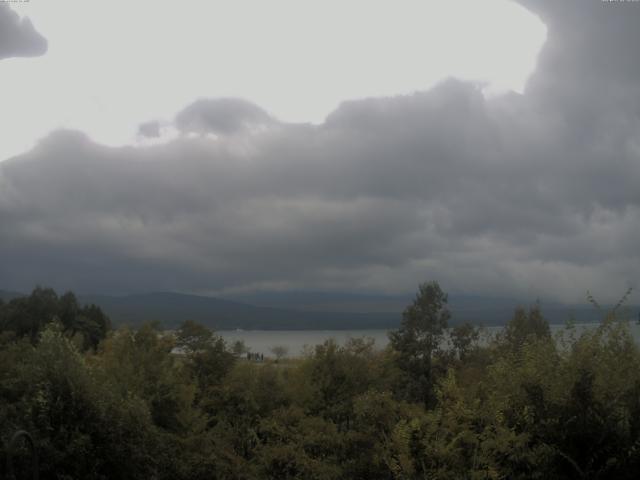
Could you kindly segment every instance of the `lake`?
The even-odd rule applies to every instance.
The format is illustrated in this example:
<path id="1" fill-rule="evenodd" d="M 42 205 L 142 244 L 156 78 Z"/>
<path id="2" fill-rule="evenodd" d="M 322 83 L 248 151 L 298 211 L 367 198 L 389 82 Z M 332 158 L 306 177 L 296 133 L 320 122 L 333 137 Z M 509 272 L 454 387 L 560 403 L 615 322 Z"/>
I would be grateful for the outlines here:
<path id="1" fill-rule="evenodd" d="M 370 337 L 374 339 L 376 348 L 384 348 L 388 343 L 387 330 L 294 330 L 274 331 L 251 330 L 216 331 L 220 335 L 230 344 L 238 340 L 243 340 L 251 352 L 264 354 L 266 356 L 271 356 L 270 349 L 275 346 L 284 346 L 288 348 L 290 356 L 298 356 L 302 354 L 305 347 L 318 345 L 331 338 L 335 339 L 337 343 L 343 344 L 350 338 Z"/>
<path id="2" fill-rule="evenodd" d="M 343 344 L 350 338 L 369 337 L 375 339 L 375 346 L 380 349 L 384 348 L 388 343 L 388 330 L 289 330 L 275 331 L 253 330 L 234 330 L 230 331 L 217 331 L 229 344 L 242 339 L 251 352 L 264 354 L 266 356 L 272 356 L 271 348 L 275 346 L 287 346 L 290 356 L 298 356 L 302 354 L 306 346 L 314 346 L 332 338 L 339 344 Z M 500 332 L 503 326 L 484 327 L 483 338 L 485 342 L 490 338 Z M 640 325 L 630 322 L 630 330 L 636 342 L 640 343 Z M 578 333 L 582 331 L 596 327 L 598 323 L 583 323 L 574 325 Z M 559 324 L 550 326 L 553 333 L 563 330 L 567 325 Z"/>

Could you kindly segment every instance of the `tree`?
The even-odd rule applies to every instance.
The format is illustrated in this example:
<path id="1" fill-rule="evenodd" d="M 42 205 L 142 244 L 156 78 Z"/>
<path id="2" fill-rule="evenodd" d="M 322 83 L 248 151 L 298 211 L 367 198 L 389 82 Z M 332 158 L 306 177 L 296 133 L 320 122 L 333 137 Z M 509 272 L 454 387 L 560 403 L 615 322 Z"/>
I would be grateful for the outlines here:
<path id="1" fill-rule="evenodd" d="M 288 347 L 287 347 L 283 345 L 278 345 L 271 347 L 270 351 L 275 355 L 276 359 L 276 361 L 279 361 L 288 355 L 289 351 Z"/>
<path id="2" fill-rule="evenodd" d="M 78 304 L 76 296 L 71 292 L 67 292 L 59 298 L 58 305 L 58 317 L 65 331 L 71 331 L 73 336 L 77 329 L 76 323 L 80 308 Z"/>
<path id="3" fill-rule="evenodd" d="M 233 354 L 227 350 L 226 344 L 222 338 L 216 335 L 208 327 L 193 321 L 184 321 L 176 333 L 176 346 L 182 349 L 188 361 L 188 365 L 195 377 L 200 390 L 200 395 L 204 394 L 211 386 L 219 384 L 224 376 L 231 370 L 236 359 Z"/>
<path id="4" fill-rule="evenodd" d="M 313 352 L 297 366 L 297 375 L 290 377 L 290 383 L 296 392 L 295 396 L 300 403 L 307 411 L 331 420 L 341 429 L 348 429 L 353 417 L 353 399 L 371 388 L 380 380 L 380 376 L 372 367 L 372 351 L 373 343 L 366 340 L 352 339 L 343 346 L 338 345 L 332 337 L 320 345 L 316 345 Z"/>
<path id="5" fill-rule="evenodd" d="M 551 336 L 549 324 L 543 316 L 539 305 L 537 304 L 530 308 L 528 312 L 521 307 L 517 308 L 512 318 L 507 324 L 502 335 L 502 339 L 508 348 L 515 350 L 521 349 L 525 342 L 535 339 L 550 338 Z"/>
<path id="6" fill-rule="evenodd" d="M 447 327 L 450 313 L 447 307 L 447 294 L 443 292 L 438 283 L 434 281 L 421 284 L 414 302 L 404 310 L 401 325 L 399 329 L 389 334 L 391 347 L 397 354 L 397 362 L 399 367 L 406 375 L 409 381 L 406 387 L 407 400 L 424 402 L 426 406 L 430 405 L 433 399 L 432 357 L 439 348 L 444 332 Z"/>
<path id="7" fill-rule="evenodd" d="M 232 353 L 237 357 L 239 357 L 249 352 L 250 348 L 246 346 L 244 340 L 237 340 L 232 344 L 231 349 Z"/>
<path id="8" fill-rule="evenodd" d="M 124 396 L 135 395 L 147 402 L 151 416 L 155 424 L 167 431 L 178 432 L 184 431 L 192 420 L 189 415 L 195 396 L 195 391 L 182 363 L 171 352 L 174 346 L 174 339 L 157 331 L 151 323 L 143 324 L 136 332 L 125 328 L 120 329 L 103 343 L 99 359 L 106 375 L 105 382 L 111 382 L 114 389 Z"/>
<path id="9" fill-rule="evenodd" d="M 0 353 L 0 443 L 19 429 L 28 431 L 36 440 L 39 457 L 40 478 L 54 478 L 99 480 L 107 478 L 158 478 L 160 457 L 155 450 L 157 430 L 153 427 L 146 404 L 126 390 L 122 396 L 111 381 L 107 381 L 94 357 L 84 357 L 68 337 L 59 322 L 50 322 L 44 327 L 37 344 L 33 346 L 26 339 L 8 344 Z M 31 468 L 26 472 L 16 471 L 16 478 L 30 478 Z M 0 465 L 0 478 L 4 478 Z"/>
<path id="10" fill-rule="evenodd" d="M 467 322 L 464 323 L 456 326 L 452 329 L 450 336 L 452 344 L 460 360 L 464 360 L 472 348 L 478 341 L 480 333 L 478 328 Z"/>
<path id="11" fill-rule="evenodd" d="M 207 348 L 211 345 L 214 336 L 212 331 L 205 326 L 196 322 L 189 320 L 182 323 L 176 332 L 176 346 L 183 349 L 187 353 L 195 353 L 203 350 Z"/>
<path id="12" fill-rule="evenodd" d="M 74 329 L 77 329 L 83 336 L 85 349 L 91 348 L 95 349 L 102 340 L 106 338 L 107 334 L 111 327 L 110 320 L 98 306 L 92 304 L 82 307 L 79 311 L 75 321 Z"/>
<path id="13" fill-rule="evenodd" d="M 0 322 L 2 330 L 13 332 L 18 338 L 28 337 L 33 345 L 38 341 L 40 332 L 43 330 L 44 326 L 55 319 L 58 314 L 58 298 L 55 292 L 49 288 L 36 287 L 29 296 L 16 298 L 7 303 L 3 308 L 2 319 Z"/>
<path id="14" fill-rule="evenodd" d="M 28 337 L 34 345 L 38 340 L 41 332 L 49 323 L 55 320 L 59 321 L 65 335 L 72 338 L 78 335 L 79 339 L 78 344 L 85 350 L 96 347 L 106 336 L 111 327 L 109 319 L 100 308 L 94 305 L 80 306 L 74 294 L 69 291 L 59 298 L 53 289 L 48 288 L 36 287 L 29 296 L 16 298 L 0 308 L 0 331 L 11 332 L 18 338 Z"/>

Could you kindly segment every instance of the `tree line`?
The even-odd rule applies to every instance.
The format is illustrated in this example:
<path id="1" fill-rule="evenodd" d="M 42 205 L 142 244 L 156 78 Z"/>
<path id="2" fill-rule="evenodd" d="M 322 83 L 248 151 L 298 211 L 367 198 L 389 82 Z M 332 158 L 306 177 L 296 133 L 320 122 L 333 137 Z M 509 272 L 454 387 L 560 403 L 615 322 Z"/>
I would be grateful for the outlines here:
<path id="1" fill-rule="evenodd" d="M 187 320 L 173 335 L 150 323 L 136 329 L 124 327 L 113 329 L 106 315 L 96 306 L 80 306 L 71 292 L 58 297 L 51 289 L 36 288 L 31 295 L 0 304 L 0 438 L 4 444 L 16 429 L 30 431 L 37 444 L 42 479 L 391 479 L 525 479 L 533 478 L 634 479 L 640 469 L 640 352 L 619 312 L 605 316 L 597 328 L 581 331 L 570 325 L 554 337 L 539 306 L 519 308 L 501 334 L 482 342 L 480 329 L 467 323 L 450 329 L 446 295 L 435 281 L 420 285 L 414 301 L 405 309 L 398 329 L 390 333 L 389 347 L 380 350 L 367 338 L 352 339 L 342 346 L 329 339 L 299 359 L 284 363 L 244 361 L 241 349 L 232 347 L 208 328 Z M 27 452 L 16 473 L 27 474 Z"/>

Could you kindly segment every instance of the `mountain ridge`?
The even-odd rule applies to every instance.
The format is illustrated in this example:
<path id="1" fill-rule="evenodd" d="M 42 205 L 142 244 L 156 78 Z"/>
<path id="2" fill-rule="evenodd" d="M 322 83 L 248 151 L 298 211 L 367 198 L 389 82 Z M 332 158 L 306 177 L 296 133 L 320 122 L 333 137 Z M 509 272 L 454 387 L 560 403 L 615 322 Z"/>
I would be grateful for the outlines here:
<path id="1" fill-rule="evenodd" d="M 153 292 L 125 295 L 77 294 L 80 304 L 95 304 L 102 308 L 115 325 L 137 326 L 148 321 L 158 321 L 166 328 L 174 328 L 186 319 L 196 321 L 216 330 L 336 330 L 359 329 L 391 329 L 399 326 L 403 309 L 413 301 L 413 295 L 392 295 L 358 294 L 339 292 L 285 292 L 232 295 L 217 297 L 171 292 Z M 527 307 L 535 303 L 510 298 L 473 295 L 453 294 L 449 296 L 449 308 L 452 314 L 450 323 L 454 325 L 466 322 L 488 326 L 504 325 L 512 316 L 515 309 L 519 306 Z M 589 304 L 579 305 L 566 305 L 554 302 L 541 302 L 541 310 L 550 323 L 563 323 L 573 317 L 576 322 L 585 323 L 600 321 L 602 313 Z M 18 292 L 0 290 L 0 299 L 6 301 L 24 295 Z M 632 319 L 637 318 L 640 307 L 631 305 L 624 308 Z"/>

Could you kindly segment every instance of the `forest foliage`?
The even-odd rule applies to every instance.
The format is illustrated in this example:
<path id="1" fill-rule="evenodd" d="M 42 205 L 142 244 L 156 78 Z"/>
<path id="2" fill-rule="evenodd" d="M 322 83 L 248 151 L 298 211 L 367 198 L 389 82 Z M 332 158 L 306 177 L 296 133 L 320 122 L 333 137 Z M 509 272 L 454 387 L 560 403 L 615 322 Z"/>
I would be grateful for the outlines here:
<path id="1" fill-rule="evenodd" d="M 399 329 L 390 333 L 390 346 L 379 351 L 370 339 L 356 337 L 342 346 L 330 340 L 309 350 L 303 358 L 261 362 L 246 362 L 242 346 L 232 346 L 203 325 L 187 321 L 172 335 L 153 325 L 114 329 L 98 307 L 79 305 L 72 292 L 58 297 L 53 290 L 38 288 L 29 296 L 0 304 L 0 438 L 5 444 L 15 430 L 29 430 L 37 442 L 42 479 L 368 479 L 424 479 L 635 478 L 640 470 L 640 352 L 619 310 L 606 316 L 596 328 L 581 330 L 571 325 L 553 336 L 539 306 L 518 310 L 500 335 L 487 339 L 477 327 L 466 324 L 449 329 L 447 297 L 436 282 L 421 284 L 414 302 L 405 309 Z"/>

